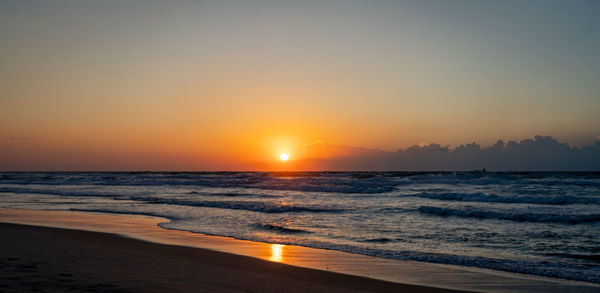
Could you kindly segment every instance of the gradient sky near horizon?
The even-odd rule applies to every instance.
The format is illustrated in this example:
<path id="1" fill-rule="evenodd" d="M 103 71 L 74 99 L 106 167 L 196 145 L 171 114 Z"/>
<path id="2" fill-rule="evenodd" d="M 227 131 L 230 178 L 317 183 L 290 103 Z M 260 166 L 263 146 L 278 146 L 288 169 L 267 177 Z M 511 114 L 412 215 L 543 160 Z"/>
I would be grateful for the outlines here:
<path id="1" fill-rule="evenodd" d="M 302 153 L 303 146 L 314 142 L 389 150 L 430 142 L 453 145 L 472 142 L 488 145 L 499 139 L 524 139 L 537 134 L 550 135 L 576 146 L 600 140 L 600 1 L 68 1 L 0 1 L 0 168 L 14 170 L 217 170 L 258 169 L 287 151 L 292 159 L 323 155 Z"/>

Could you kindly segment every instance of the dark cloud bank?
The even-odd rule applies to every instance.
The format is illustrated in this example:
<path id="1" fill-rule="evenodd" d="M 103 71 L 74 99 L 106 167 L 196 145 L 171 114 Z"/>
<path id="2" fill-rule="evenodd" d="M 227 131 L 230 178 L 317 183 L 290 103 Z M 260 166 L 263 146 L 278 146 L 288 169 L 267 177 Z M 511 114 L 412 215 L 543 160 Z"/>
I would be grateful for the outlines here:
<path id="1" fill-rule="evenodd" d="M 582 147 L 572 147 L 565 143 L 561 143 L 552 137 L 548 136 L 536 136 L 532 139 L 526 139 L 519 142 L 511 141 L 507 143 L 501 140 L 489 147 L 482 147 L 478 144 L 474 143 L 459 146 L 455 148 L 433 144 L 422 146 L 414 146 L 407 149 L 390 152 L 368 149 L 355 149 L 352 155 L 322 159 L 310 159 L 300 163 L 302 169 L 339 170 L 381 170 L 404 171 L 464 171 L 485 169 L 489 171 L 600 171 L 600 140 L 593 145 Z"/>

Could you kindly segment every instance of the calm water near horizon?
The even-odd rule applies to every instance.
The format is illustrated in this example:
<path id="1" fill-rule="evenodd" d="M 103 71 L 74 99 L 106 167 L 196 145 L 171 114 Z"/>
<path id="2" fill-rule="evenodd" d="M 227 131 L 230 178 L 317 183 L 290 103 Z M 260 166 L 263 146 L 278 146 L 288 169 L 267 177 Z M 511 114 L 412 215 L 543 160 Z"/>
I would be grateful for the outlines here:
<path id="1" fill-rule="evenodd" d="M 343 251 L 386 258 L 479 267 L 483 268 L 600 283 L 600 173 L 522 172 L 483 173 L 475 172 L 226 172 L 218 173 L 192 172 L 0 172 L 0 206 L 8 208 L 85 211 L 159 216 L 170 220 L 160 227 L 271 243 L 290 244 Z"/>

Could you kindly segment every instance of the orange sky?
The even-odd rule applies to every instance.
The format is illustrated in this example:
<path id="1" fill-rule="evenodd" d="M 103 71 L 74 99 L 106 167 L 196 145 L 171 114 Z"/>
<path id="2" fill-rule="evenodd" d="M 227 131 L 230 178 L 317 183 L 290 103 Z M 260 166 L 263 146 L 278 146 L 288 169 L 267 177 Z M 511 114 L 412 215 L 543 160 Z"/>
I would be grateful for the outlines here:
<path id="1" fill-rule="evenodd" d="M 576 146 L 594 141 L 600 133 L 599 60 L 596 54 L 600 49 L 598 20 L 586 5 L 549 5 L 458 2 L 443 9 L 419 2 L 389 3 L 336 2 L 284 3 L 267 1 L 146 3 L 136 4 L 120 2 L 84 3 L 58 1 L 50 3 L 25 4 L 21 3 L 0 3 L 0 65 L 0 168 L 7 170 L 250 170 L 291 168 L 295 159 L 340 155 L 316 148 L 306 149 L 304 145 L 319 141 L 329 145 L 361 147 L 391 151 L 421 143 L 460 144 L 475 141 L 487 146 L 498 139 L 522 139 L 536 134 L 551 135 Z M 283 165 L 277 160 L 281 152 L 289 152 L 291 161 Z"/>

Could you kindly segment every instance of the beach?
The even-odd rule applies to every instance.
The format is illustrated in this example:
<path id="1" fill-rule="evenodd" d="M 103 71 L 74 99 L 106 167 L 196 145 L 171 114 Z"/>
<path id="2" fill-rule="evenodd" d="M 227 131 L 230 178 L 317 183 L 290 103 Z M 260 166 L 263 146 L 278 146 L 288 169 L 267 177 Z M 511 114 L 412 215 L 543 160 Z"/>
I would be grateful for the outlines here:
<path id="1" fill-rule="evenodd" d="M 390 260 L 335 251 L 248 241 L 181 231 L 163 229 L 155 225 L 162 220 L 154 217 L 74 212 L 21 210 L 0 208 L 0 233 L 7 236 L 0 241 L 2 269 L 1 290 L 11 292 L 233 292 L 441 292 L 464 291 L 495 292 L 598 292 L 600 288 L 591 284 L 484 270 L 417 262 Z"/>
<path id="2" fill-rule="evenodd" d="M 203 249 L 159 244 L 103 233 L 3 223 L 0 227 L 2 235 L 9 235 L 0 242 L 2 275 L 0 291 L 17 292 L 213 292 L 458 292 L 451 290 L 394 283 L 324 271 L 301 268 L 253 258 Z"/>
<path id="3" fill-rule="evenodd" d="M 256 1 L 0 1 L 0 64 L 0 293 L 7 292 L 425 292 L 600 292 L 600 84 L 597 79 L 600 74 L 600 1 L 443 1 Z"/>
<path id="4" fill-rule="evenodd" d="M 407 282 L 430 285 L 431 280 L 419 277 L 442 265 L 463 270 L 478 269 L 600 284 L 600 271 L 596 270 L 600 238 L 597 232 L 600 222 L 599 207 L 600 178 L 597 173 L 429 172 L 416 173 L 404 172 L 216 172 L 0 172 L 0 207 L 24 210 L 55 210 L 52 217 L 26 213 L 23 224 L 45 224 L 49 221 L 72 219 L 77 211 L 88 215 L 69 225 L 59 227 L 131 235 L 146 241 L 215 249 L 221 251 L 272 260 L 272 249 L 282 250 L 280 262 L 323 270 L 330 270 L 398 282 Z M 384 272 L 378 268 L 359 270 L 352 266 L 313 261 L 317 259 L 329 259 L 333 253 L 344 259 L 349 255 L 361 255 L 361 268 L 365 262 L 379 265 L 384 259 L 388 267 L 395 268 L 396 261 L 409 261 L 412 270 L 398 272 L 391 269 Z M 452 288 L 465 288 L 451 277 L 432 285 L 451 283 Z M 435 266 L 422 267 L 421 273 L 411 273 L 424 262 Z M 241 248 L 228 239 L 246 240 Z M 166 234 L 179 239 L 176 244 L 165 238 Z M 30 217 L 39 217 L 40 221 L 32 223 Z M 196 235 L 222 236 L 218 238 L 200 237 Z M 174 230 L 191 232 L 173 235 Z M 129 229 L 133 217 L 136 229 Z M 313 253 L 326 250 L 332 253 Z"/>

